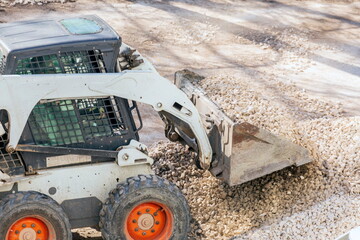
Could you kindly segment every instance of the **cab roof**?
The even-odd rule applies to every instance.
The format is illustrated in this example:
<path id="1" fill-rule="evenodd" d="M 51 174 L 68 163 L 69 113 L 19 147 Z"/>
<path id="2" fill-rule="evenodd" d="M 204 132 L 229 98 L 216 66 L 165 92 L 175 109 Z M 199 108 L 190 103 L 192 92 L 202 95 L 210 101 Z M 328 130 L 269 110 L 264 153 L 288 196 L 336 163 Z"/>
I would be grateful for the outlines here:
<path id="1" fill-rule="evenodd" d="M 92 42 L 114 42 L 118 43 L 121 39 L 119 35 L 104 21 L 95 15 L 86 15 L 88 16 L 83 16 L 67 18 L 51 19 L 40 19 L 16 22 L 0 24 L 0 45 L 4 53 L 8 53 L 22 51 L 33 50 L 46 47 L 53 46 L 69 45 Z"/>

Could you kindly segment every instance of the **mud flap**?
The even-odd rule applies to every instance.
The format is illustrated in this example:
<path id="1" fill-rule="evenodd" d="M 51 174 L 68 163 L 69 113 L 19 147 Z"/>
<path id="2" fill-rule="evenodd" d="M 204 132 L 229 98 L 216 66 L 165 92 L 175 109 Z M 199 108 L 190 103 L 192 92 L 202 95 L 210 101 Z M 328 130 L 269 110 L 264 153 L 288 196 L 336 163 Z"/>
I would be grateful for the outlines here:
<path id="1" fill-rule="evenodd" d="M 304 148 L 297 145 L 286 139 L 276 136 L 270 132 L 245 122 L 241 123 L 235 123 L 213 102 L 208 98 L 202 90 L 194 85 L 202 78 L 198 75 L 186 70 L 175 73 L 175 83 L 180 89 L 184 91 L 193 102 L 202 117 L 204 125 L 207 129 L 208 136 L 214 153 L 210 171 L 215 176 L 226 182 L 231 186 L 240 184 L 263 176 L 292 165 L 299 166 L 311 162 L 308 151 Z"/>

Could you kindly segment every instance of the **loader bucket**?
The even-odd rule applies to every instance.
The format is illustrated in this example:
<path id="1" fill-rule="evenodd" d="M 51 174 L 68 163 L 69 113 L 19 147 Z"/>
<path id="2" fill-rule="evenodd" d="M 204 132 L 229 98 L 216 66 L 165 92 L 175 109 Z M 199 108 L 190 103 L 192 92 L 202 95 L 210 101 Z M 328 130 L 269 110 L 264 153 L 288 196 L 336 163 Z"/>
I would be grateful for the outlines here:
<path id="1" fill-rule="evenodd" d="M 238 124 L 234 124 L 232 128 L 232 134 L 230 131 L 231 141 L 228 147 L 231 148 L 229 156 L 223 155 L 224 160 L 223 164 L 224 164 L 221 178 L 230 185 L 237 185 L 263 176 L 292 165 L 300 166 L 311 161 L 307 150 L 283 138 L 276 136 L 269 132 L 245 122 Z"/>
<path id="2" fill-rule="evenodd" d="M 257 127 L 246 122 L 240 123 L 235 123 L 213 102 L 208 98 L 202 90 L 194 85 L 201 80 L 200 76 L 187 70 L 183 70 L 175 73 L 175 83 L 180 89 L 184 91 L 193 102 L 200 114 L 207 129 L 208 136 L 214 153 L 212 164 L 210 170 L 213 175 L 226 182 L 231 186 L 240 184 L 263 176 L 292 165 L 298 166 L 311 162 L 308 151 L 304 148 L 293 143 L 281 137 L 276 136 L 268 131 Z"/>

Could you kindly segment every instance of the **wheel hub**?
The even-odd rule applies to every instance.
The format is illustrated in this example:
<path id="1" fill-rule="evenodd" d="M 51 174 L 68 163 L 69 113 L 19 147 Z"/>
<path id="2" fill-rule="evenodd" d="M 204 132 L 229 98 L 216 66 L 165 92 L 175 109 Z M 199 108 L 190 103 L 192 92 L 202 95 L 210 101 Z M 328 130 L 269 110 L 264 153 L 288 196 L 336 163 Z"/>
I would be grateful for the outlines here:
<path id="1" fill-rule="evenodd" d="M 13 224 L 8 230 L 7 232 L 6 239 L 4 240 L 49 240 L 49 229 L 47 224 L 43 221 L 35 217 L 27 217 L 20 219 Z"/>
<path id="2" fill-rule="evenodd" d="M 143 203 L 134 208 L 130 213 L 127 219 L 127 232 L 131 238 L 128 239 L 145 240 L 149 240 L 168 239 L 164 237 L 171 234 L 172 228 L 172 224 L 171 213 L 159 204 L 153 203 Z"/>
<path id="3" fill-rule="evenodd" d="M 155 221 L 153 216 L 150 214 L 146 213 L 146 214 L 141 215 L 138 220 L 138 224 L 140 229 L 143 230 L 147 230 L 151 229 L 154 225 Z"/>
<path id="4" fill-rule="evenodd" d="M 36 240 L 36 235 L 37 235 L 34 229 L 29 228 L 25 228 L 27 229 L 24 229 L 20 232 L 19 237 L 20 240 Z"/>

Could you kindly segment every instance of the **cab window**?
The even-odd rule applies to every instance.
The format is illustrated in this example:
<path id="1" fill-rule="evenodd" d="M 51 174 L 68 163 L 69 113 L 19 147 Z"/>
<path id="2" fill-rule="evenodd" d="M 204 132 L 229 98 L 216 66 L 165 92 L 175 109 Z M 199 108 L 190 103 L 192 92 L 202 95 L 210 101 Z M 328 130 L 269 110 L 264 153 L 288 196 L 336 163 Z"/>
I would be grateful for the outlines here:
<path id="1" fill-rule="evenodd" d="M 62 71 L 57 55 L 53 54 L 53 55 L 40 56 L 23 59 L 18 61 L 18 63 L 15 74 L 25 75 L 23 74 L 53 74 L 62 73 Z"/>
<path id="2" fill-rule="evenodd" d="M 127 134 L 128 130 L 126 127 L 120 111 L 120 98 L 109 97 L 108 98 L 88 99 L 80 99 L 53 101 L 37 104 L 30 115 L 28 123 L 36 145 L 57 146 L 62 146 L 82 144 L 91 139 L 99 137 L 109 137 Z M 15 74 L 57 74 L 106 73 L 106 68 L 104 63 L 102 54 L 100 50 L 91 50 L 87 51 L 64 52 L 59 54 L 32 57 L 18 60 Z"/>
<path id="3" fill-rule="evenodd" d="M 71 34 L 76 35 L 89 34 L 93 34 L 102 32 L 104 30 L 94 21 L 89 19 L 83 18 L 73 18 L 69 19 L 65 19 L 61 21 L 60 22 L 65 29 Z"/>
<path id="4" fill-rule="evenodd" d="M 18 60 L 16 69 L 14 74 L 50 74 L 67 73 L 71 74 L 78 73 L 105 73 L 106 70 L 102 54 L 100 50 L 91 50 L 87 51 L 83 51 L 65 52 L 59 54 L 55 54 L 49 55 L 32 57 Z"/>
<path id="5" fill-rule="evenodd" d="M 104 64 L 103 57 L 100 50 L 93 50 L 89 51 L 83 51 L 67 52 L 60 54 L 60 61 L 63 66 L 65 73 L 73 74 L 74 73 L 105 73 L 106 69 Z"/>
<path id="6" fill-rule="evenodd" d="M 119 103 L 120 99 L 115 97 L 108 98 L 86 99 L 81 99 L 54 101 L 36 105 L 31 114 L 28 122 L 34 138 L 35 144 L 39 145 L 56 146 L 65 146 L 84 143 L 88 140 L 100 137 L 104 137 L 121 136 L 127 134 L 128 130 L 125 126 L 124 120 L 122 117 Z"/>

